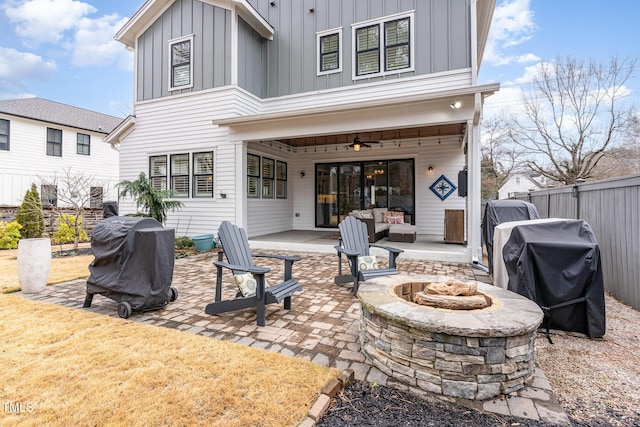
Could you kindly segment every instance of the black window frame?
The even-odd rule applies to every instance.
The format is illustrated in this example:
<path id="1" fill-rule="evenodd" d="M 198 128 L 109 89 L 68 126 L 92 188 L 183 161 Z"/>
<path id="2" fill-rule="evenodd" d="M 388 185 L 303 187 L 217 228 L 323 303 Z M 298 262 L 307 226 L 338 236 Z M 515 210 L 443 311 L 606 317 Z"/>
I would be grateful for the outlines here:
<path id="1" fill-rule="evenodd" d="M 169 91 L 178 90 L 193 87 L 193 36 L 189 36 L 169 41 Z M 182 67 L 187 67 L 189 71 L 185 72 L 188 76 L 188 80 L 186 83 L 176 84 L 176 70 Z M 180 45 L 188 45 L 188 58 L 185 59 L 186 55 L 178 55 L 179 52 L 174 49 Z"/>
<path id="2" fill-rule="evenodd" d="M 197 198 L 214 198 L 214 155 L 213 151 L 207 151 L 205 152 L 196 152 L 192 153 L 192 162 L 193 166 L 192 179 L 193 184 L 192 189 L 193 194 L 192 197 Z M 199 172 L 200 161 L 196 158 L 203 155 L 210 155 L 210 172 Z M 199 182 L 202 177 L 210 178 L 210 192 L 198 192 L 198 186 Z"/>
<path id="3" fill-rule="evenodd" d="M 168 162 L 167 155 L 155 155 L 149 157 L 149 178 L 151 182 L 152 187 L 157 190 L 164 191 L 168 190 Z M 156 173 L 155 170 L 161 168 L 162 164 L 159 165 L 158 168 L 154 168 L 154 159 L 164 159 L 164 173 Z M 159 185 L 156 184 L 159 183 Z"/>
<path id="4" fill-rule="evenodd" d="M 5 151 L 10 151 L 10 120 L 6 119 L 0 118 L 0 150 Z M 1 128 L 5 127 L 1 125 L 6 122 L 6 132 Z M 1 141 L 6 138 L 6 142 Z"/>
<path id="5" fill-rule="evenodd" d="M 46 155 L 56 157 L 62 157 L 62 153 L 63 131 L 59 129 L 47 127 L 46 130 L 47 135 L 46 136 L 47 143 L 46 146 Z M 57 138 L 52 139 L 51 137 L 53 132 L 57 135 L 59 135 L 59 141 L 54 140 Z"/>
<path id="6" fill-rule="evenodd" d="M 380 61 L 381 52 L 380 52 L 382 43 L 381 42 L 381 34 L 380 23 L 376 23 L 376 24 L 359 27 L 355 29 L 355 38 L 354 42 L 355 46 L 355 75 L 359 77 L 376 74 L 378 74 L 381 72 Z M 377 46 L 374 48 L 368 47 L 367 49 L 359 50 L 358 41 L 358 33 L 363 30 L 368 30 L 374 28 L 378 31 L 378 39 Z M 364 73 L 360 73 L 360 56 L 363 54 L 369 53 L 372 52 L 377 52 L 377 70 Z M 367 37 L 368 40 L 368 34 Z"/>
<path id="7" fill-rule="evenodd" d="M 90 186 L 90 201 L 89 203 L 90 207 L 95 209 L 103 207 L 104 193 L 104 188 L 101 186 Z"/>
<path id="8" fill-rule="evenodd" d="M 178 153 L 170 155 L 170 188 L 172 193 L 170 197 L 179 198 L 189 198 L 191 189 L 190 186 L 190 157 L 188 153 Z M 185 158 L 187 163 L 187 169 L 185 173 L 174 173 L 174 169 L 177 169 L 174 164 L 174 158 L 180 158 Z M 183 187 L 179 193 L 176 189 L 177 186 L 175 178 L 179 178 L 183 179 L 186 178 L 186 191 Z"/>
<path id="9" fill-rule="evenodd" d="M 265 199 L 271 199 L 275 198 L 275 178 L 276 160 L 272 158 L 267 157 L 263 157 L 262 160 L 261 175 L 262 173 L 261 197 Z"/>
<path id="10" fill-rule="evenodd" d="M 384 68 L 385 72 L 401 70 L 406 69 L 411 67 L 412 58 L 411 57 L 411 20 L 409 16 L 401 18 L 395 19 L 383 22 L 382 25 L 384 33 Z M 402 21 L 407 21 L 407 41 L 402 43 L 388 44 L 387 35 L 387 25 L 400 22 Z M 390 68 L 388 66 L 388 50 L 391 48 L 395 48 L 400 46 L 406 46 L 407 52 L 407 59 L 408 57 L 407 65 L 405 66 Z"/>
<path id="11" fill-rule="evenodd" d="M 40 190 L 41 198 L 41 202 L 43 207 L 57 207 L 57 200 L 58 202 L 57 193 L 57 185 L 53 184 L 41 184 Z"/>
<path id="12" fill-rule="evenodd" d="M 76 146 L 77 150 L 76 151 L 77 154 L 82 155 L 90 156 L 91 152 L 91 137 L 89 134 L 77 133 L 77 137 Z M 86 141 L 81 141 L 81 136 L 84 140 L 86 136 Z"/>
<path id="13" fill-rule="evenodd" d="M 287 162 L 276 160 L 276 187 L 275 191 L 277 199 L 287 199 L 287 171 L 288 167 Z"/>
<path id="14" fill-rule="evenodd" d="M 261 170 L 261 156 L 249 153 L 247 155 L 247 198 L 260 198 L 261 194 L 261 186 L 260 182 Z M 254 172 L 250 167 L 251 166 L 249 158 L 255 158 L 257 161 L 257 167 Z"/>
<path id="15" fill-rule="evenodd" d="M 341 41 L 340 32 L 336 31 L 331 33 L 325 34 L 319 36 L 319 73 L 325 73 L 338 72 L 341 68 L 341 51 L 340 47 Z M 323 51 L 323 40 L 332 37 L 337 37 L 336 46 L 336 50 L 327 51 Z M 325 68 L 324 58 L 335 55 L 336 59 L 334 68 Z"/>

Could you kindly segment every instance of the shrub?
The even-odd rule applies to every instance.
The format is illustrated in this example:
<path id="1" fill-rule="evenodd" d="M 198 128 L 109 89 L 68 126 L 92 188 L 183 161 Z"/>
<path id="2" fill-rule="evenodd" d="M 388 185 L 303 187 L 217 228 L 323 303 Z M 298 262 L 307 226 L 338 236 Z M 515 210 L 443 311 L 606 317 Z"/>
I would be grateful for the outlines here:
<path id="1" fill-rule="evenodd" d="M 44 217 L 40 197 L 35 184 L 32 184 L 31 189 L 26 192 L 21 205 L 16 215 L 16 220 L 22 227 L 20 230 L 21 238 L 42 238 L 44 231 Z"/>
<path id="2" fill-rule="evenodd" d="M 57 229 L 52 236 L 52 242 L 56 244 L 73 243 L 75 242 L 76 234 L 76 215 L 66 214 L 61 214 L 58 219 L 58 225 Z M 79 241 L 85 241 L 89 239 L 88 235 L 82 226 L 82 217 L 78 217 L 77 227 L 79 235 L 78 236 Z"/>
<path id="3" fill-rule="evenodd" d="M 22 227 L 16 220 L 11 222 L 0 222 L 0 249 L 16 249 L 21 236 L 20 230 Z"/>
<path id="4" fill-rule="evenodd" d="M 195 246 L 193 241 L 190 237 L 184 236 L 175 239 L 175 247 L 178 249 L 192 248 Z"/>

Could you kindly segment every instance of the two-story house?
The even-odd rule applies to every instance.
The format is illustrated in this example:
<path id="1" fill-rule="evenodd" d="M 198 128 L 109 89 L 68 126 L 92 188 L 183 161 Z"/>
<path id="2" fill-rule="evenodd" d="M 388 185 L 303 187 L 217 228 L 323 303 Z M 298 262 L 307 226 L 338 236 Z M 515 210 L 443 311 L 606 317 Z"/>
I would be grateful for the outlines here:
<path id="1" fill-rule="evenodd" d="M 250 237 L 289 230 L 324 230 L 335 227 L 351 210 L 375 206 L 401 209 L 410 214 L 419 234 L 443 237 L 445 209 L 465 209 L 469 260 L 481 255 L 480 228 L 480 124 L 484 99 L 499 89 L 499 84 L 478 85 L 477 76 L 496 0 L 148 0 L 116 35 L 116 39 L 135 52 L 134 91 L 135 113 L 106 139 L 121 148 L 120 178 L 132 179 L 144 170 L 158 188 L 170 188 L 186 208 L 171 214 L 168 223 L 182 233 L 214 232 L 222 220 L 230 220 L 247 230 Z M 136 209 L 132 201 L 121 201 L 121 210 Z M 458 172 L 467 168 L 467 182 L 458 182 Z"/>
<path id="2" fill-rule="evenodd" d="M 119 152 L 103 140 L 123 119 L 39 98 L 0 100 L 0 199 L 0 206 L 19 206 L 26 191 L 35 183 L 46 205 L 58 206 L 58 192 L 76 191 L 57 187 L 67 182 L 66 176 L 74 178 L 72 184 L 86 184 L 93 187 L 81 190 L 86 194 L 91 194 L 90 207 L 102 207 L 103 200 L 116 200 L 119 162 Z"/>

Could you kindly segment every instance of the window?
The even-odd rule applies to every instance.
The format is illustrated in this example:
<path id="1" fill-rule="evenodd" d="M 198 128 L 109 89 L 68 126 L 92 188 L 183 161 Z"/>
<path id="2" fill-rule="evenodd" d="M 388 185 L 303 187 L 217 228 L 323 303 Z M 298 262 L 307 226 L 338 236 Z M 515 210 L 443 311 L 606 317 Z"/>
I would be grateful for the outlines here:
<path id="1" fill-rule="evenodd" d="M 4 150 L 9 151 L 10 145 L 10 121 L 5 119 L 0 119 L 0 150 Z"/>
<path id="2" fill-rule="evenodd" d="M 412 26 L 413 12 L 396 15 L 389 16 L 379 20 L 364 22 L 352 25 L 354 43 L 353 54 L 353 63 L 355 64 L 352 75 L 353 79 L 365 78 L 400 72 L 413 71 L 412 61 L 413 53 L 412 38 L 413 30 Z"/>
<path id="3" fill-rule="evenodd" d="M 103 187 L 90 187 L 90 208 L 102 208 L 103 202 Z"/>
<path id="4" fill-rule="evenodd" d="M 268 158 L 262 158 L 262 198 L 274 198 L 275 172 L 275 160 Z"/>
<path id="5" fill-rule="evenodd" d="M 57 185 L 41 185 L 41 200 L 43 207 L 53 207 L 57 206 Z"/>
<path id="6" fill-rule="evenodd" d="M 213 197 L 213 152 L 205 152 L 201 153 L 193 153 L 193 197 Z"/>
<path id="7" fill-rule="evenodd" d="M 342 57 L 341 42 L 342 28 L 325 31 L 317 34 L 318 64 L 317 74 L 320 75 L 334 73 L 342 71 Z"/>
<path id="8" fill-rule="evenodd" d="M 247 154 L 247 198 L 287 199 L 287 163 L 285 162 L 252 154 Z"/>
<path id="9" fill-rule="evenodd" d="M 287 162 L 276 161 L 276 197 L 279 199 L 286 199 L 287 195 Z"/>
<path id="10" fill-rule="evenodd" d="M 192 87 L 193 74 L 192 71 L 192 63 L 193 57 L 192 53 L 193 39 L 193 35 L 181 38 L 172 40 L 169 43 L 170 54 L 169 52 L 170 61 L 170 79 L 169 90 L 175 90 Z"/>
<path id="11" fill-rule="evenodd" d="M 152 185 L 154 189 L 163 191 L 167 189 L 167 159 L 166 154 L 162 156 L 154 156 L 150 157 L 150 169 L 149 174 Z"/>
<path id="12" fill-rule="evenodd" d="M 247 197 L 252 198 L 259 198 L 260 196 L 259 190 L 260 174 L 260 157 L 252 154 L 247 154 Z"/>
<path id="13" fill-rule="evenodd" d="M 177 154 L 175 155 L 171 155 L 171 188 L 173 197 L 189 197 L 189 154 Z"/>
<path id="14" fill-rule="evenodd" d="M 78 133 L 77 136 L 77 154 L 84 155 L 90 155 L 90 135 Z"/>
<path id="15" fill-rule="evenodd" d="M 62 130 L 59 129 L 47 128 L 47 139 L 46 154 L 49 156 L 53 156 L 62 157 Z"/>

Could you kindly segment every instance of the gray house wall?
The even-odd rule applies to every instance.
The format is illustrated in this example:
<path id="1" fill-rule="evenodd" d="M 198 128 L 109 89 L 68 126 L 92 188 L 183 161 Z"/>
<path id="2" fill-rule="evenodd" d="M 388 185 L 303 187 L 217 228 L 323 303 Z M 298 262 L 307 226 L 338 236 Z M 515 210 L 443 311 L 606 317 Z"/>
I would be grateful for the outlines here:
<path id="1" fill-rule="evenodd" d="M 185 92 L 197 91 L 231 84 L 231 40 L 230 36 L 231 16 L 230 11 L 194 0 L 177 0 L 138 39 L 137 75 L 137 92 L 136 97 L 138 101 L 152 99 Z M 194 34 L 193 51 L 193 88 L 169 92 L 169 40 Z"/>
<path id="2" fill-rule="evenodd" d="M 249 0 L 250 4 L 275 28 L 274 41 L 269 41 L 261 37 L 240 18 L 238 25 L 238 84 L 261 98 L 273 97 L 447 71 L 471 67 L 470 0 L 278 0 L 273 7 L 268 0 Z M 194 0 L 177 0 L 158 20 L 139 37 L 137 65 L 137 100 L 145 100 L 228 85 L 231 81 L 231 11 Z M 352 80 L 352 24 L 414 10 L 414 71 L 356 80 Z M 168 92 L 168 40 L 194 34 L 194 88 Z M 316 32 L 342 27 L 342 72 L 317 76 Z"/>

